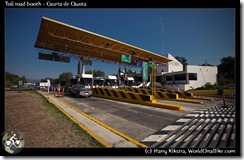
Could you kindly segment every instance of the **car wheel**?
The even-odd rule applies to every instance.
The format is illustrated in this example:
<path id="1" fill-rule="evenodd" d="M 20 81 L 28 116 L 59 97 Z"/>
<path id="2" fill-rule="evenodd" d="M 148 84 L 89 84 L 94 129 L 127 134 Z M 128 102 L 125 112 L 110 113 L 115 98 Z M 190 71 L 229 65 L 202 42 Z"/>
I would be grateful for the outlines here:
<path id="1" fill-rule="evenodd" d="M 80 97 L 79 93 L 77 93 L 76 96 L 78 99 Z"/>

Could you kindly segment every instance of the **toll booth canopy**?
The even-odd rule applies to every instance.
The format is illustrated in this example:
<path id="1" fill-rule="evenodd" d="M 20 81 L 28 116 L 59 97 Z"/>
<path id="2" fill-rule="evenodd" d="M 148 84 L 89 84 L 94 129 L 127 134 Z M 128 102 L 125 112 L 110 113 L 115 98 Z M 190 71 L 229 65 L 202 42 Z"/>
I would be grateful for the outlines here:
<path id="1" fill-rule="evenodd" d="M 125 43 L 111 38 L 94 33 L 89 31 L 66 24 L 46 17 L 42 17 L 42 19 L 39 31 L 35 45 L 36 48 L 50 50 L 55 52 L 59 52 L 76 55 L 88 58 L 92 60 L 94 59 L 106 62 L 110 62 L 135 66 L 141 66 L 143 62 L 148 62 L 151 58 L 155 63 L 160 64 L 165 63 L 171 61 L 171 60 L 165 57 L 143 49 Z M 64 62 L 68 58 L 64 57 Z"/>

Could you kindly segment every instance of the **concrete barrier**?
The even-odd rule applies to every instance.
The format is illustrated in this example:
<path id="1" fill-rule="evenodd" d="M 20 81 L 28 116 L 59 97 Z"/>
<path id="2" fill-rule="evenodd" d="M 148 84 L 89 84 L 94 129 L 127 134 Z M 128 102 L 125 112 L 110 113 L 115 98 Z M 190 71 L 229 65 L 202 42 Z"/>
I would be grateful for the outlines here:
<path id="1" fill-rule="evenodd" d="M 115 100 L 127 102 L 132 103 L 141 104 L 155 107 L 171 109 L 176 110 L 183 110 L 183 108 L 182 106 L 169 104 L 156 102 L 156 99 L 151 95 L 147 94 L 135 93 L 130 91 L 126 91 L 107 88 L 99 87 L 97 88 L 93 88 L 93 96 L 103 98 Z"/>
<path id="2" fill-rule="evenodd" d="M 173 90 L 163 89 L 159 89 L 159 91 L 163 92 L 174 93 L 179 95 L 179 97 L 184 98 L 193 97 L 193 93 L 179 91 Z"/>
<path id="3" fill-rule="evenodd" d="M 183 99 L 178 97 L 180 96 L 176 93 L 162 92 L 161 90 L 157 90 L 154 92 L 155 98 L 160 99 L 170 100 L 175 101 L 185 102 L 188 103 L 203 104 L 203 102 L 201 101 L 193 100 Z M 126 91 L 130 91 L 136 93 L 141 93 L 149 95 L 152 95 L 152 90 L 150 90 L 139 88 L 126 87 L 124 88 Z"/>
<path id="4" fill-rule="evenodd" d="M 213 101 L 213 99 L 211 98 L 205 98 L 197 96 L 192 93 L 190 93 L 186 91 L 185 92 L 173 90 L 164 89 L 160 89 L 160 91 L 164 92 L 173 93 L 179 94 L 179 97 L 182 98 L 187 98 L 201 100 Z"/>
<path id="5" fill-rule="evenodd" d="M 155 94 L 156 98 L 165 99 L 169 100 L 172 99 L 178 99 L 178 94 L 172 93 L 163 92 L 159 91 L 155 91 Z M 152 95 L 152 91 L 150 90 L 139 88 L 125 87 L 126 92 L 127 91 L 130 91 L 136 93 L 140 93 L 150 95 Z"/>
<path id="6" fill-rule="evenodd" d="M 137 101 L 141 102 L 142 101 L 147 101 L 152 102 L 153 98 L 153 96 L 149 95 L 133 93 L 131 92 L 127 92 L 120 90 L 111 89 L 107 88 L 102 88 L 103 87 L 99 88 L 93 88 L 93 95 L 98 97 L 102 97 L 112 99 L 124 101 L 130 101 L 132 102 Z"/>

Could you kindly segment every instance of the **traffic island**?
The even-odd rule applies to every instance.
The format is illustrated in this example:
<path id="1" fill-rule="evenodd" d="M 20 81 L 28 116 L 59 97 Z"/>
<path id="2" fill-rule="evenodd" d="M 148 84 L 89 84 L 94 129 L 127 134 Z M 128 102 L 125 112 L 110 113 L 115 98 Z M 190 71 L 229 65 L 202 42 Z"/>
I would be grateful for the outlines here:
<path id="1" fill-rule="evenodd" d="M 139 104 L 156 107 L 161 108 L 176 110 L 183 110 L 183 107 L 179 105 L 168 104 L 166 103 L 156 102 L 154 96 L 145 94 L 135 93 L 132 92 L 119 90 L 107 88 L 97 87 L 99 88 L 93 88 L 93 96 L 103 98 L 109 99 L 126 102 L 137 104 Z"/>

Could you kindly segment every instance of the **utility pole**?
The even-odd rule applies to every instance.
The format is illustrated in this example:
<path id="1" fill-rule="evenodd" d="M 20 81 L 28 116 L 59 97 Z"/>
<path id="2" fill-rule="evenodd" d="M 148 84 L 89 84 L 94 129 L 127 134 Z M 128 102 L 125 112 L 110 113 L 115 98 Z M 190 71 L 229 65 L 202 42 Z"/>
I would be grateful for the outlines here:
<path id="1" fill-rule="evenodd" d="M 162 8 L 161 13 L 160 24 L 162 28 L 162 56 L 164 53 L 164 12 Z"/>

